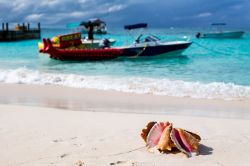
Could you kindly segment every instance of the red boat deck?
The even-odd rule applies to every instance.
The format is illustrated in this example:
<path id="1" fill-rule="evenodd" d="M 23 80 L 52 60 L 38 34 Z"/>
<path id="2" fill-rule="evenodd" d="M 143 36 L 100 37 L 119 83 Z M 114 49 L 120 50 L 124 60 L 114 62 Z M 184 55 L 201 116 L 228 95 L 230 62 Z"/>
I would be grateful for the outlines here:
<path id="1" fill-rule="evenodd" d="M 61 60 L 87 60 L 91 61 L 102 60 L 107 60 L 116 58 L 122 54 L 123 52 L 123 50 L 118 48 L 108 48 L 88 49 L 80 49 L 74 48 L 76 49 L 62 48 L 54 48 L 50 39 L 43 39 L 44 48 L 40 50 L 40 52 L 50 54 L 50 58 Z"/>

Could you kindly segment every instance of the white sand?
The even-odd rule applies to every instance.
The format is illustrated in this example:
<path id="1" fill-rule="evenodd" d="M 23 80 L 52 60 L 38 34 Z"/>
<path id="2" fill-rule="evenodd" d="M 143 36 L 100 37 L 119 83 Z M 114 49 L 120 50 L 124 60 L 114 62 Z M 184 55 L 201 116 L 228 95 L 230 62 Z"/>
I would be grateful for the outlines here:
<path id="1" fill-rule="evenodd" d="M 9 104 L 0 106 L 0 166 L 22 165 L 27 166 L 51 165 L 66 166 L 74 165 L 81 160 L 88 166 L 124 165 L 133 166 L 146 166 L 185 165 L 233 165 L 249 165 L 250 143 L 250 122 L 247 111 L 250 106 L 248 102 L 236 101 L 238 102 L 230 102 L 207 100 L 180 99 L 178 104 L 178 99 L 172 99 L 165 101 L 165 97 L 155 97 L 144 95 L 135 95 L 112 92 L 104 92 L 87 90 L 81 95 L 83 91 L 69 88 L 37 86 L 1 85 L 1 95 L 0 102 Z M 200 155 L 191 158 L 187 158 L 180 153 L 176 154 L 152 154 L 148 152 L 144 146 L 144 142 L 140 137 L 140 132 L 150 120 L 159 121 L 169 121 L 173 122 L 175 127 L 181 127 L 197 133 L 202 137 Z M 52 108 L 25 106 L 10 105 L 12 103 L 22 103 L 32 105 L 39 105 L 56 107 L 62 105 L 70 110 L 64 110 Z M 214 108 L 223 113 L 217 116 L 225 118 L 215 118 L 216 113 L 209 117 L 205 116 L 210 114 L 205 112 Z M 151 112 L 155 109 L 158 114 L 137 113 L 144 109 Z M 169 105 L 173 108 L 170 114 L 174 114 L 174 110 L 180 112 L 173 115 L 168 114 L 169 109 L 162 109 Z M 121 111 L 128 112 L 131 110 L 136 113 L 114 113 L 114 111 Z M 228 107 L 232 114 L 228 117 L 225 113 Z M 57 101 L 69 101 L 66 105 L 61 104 Z M 74 102 L 79 104 L 78 107 L 74 107 Z M 245 114 L 245 119 L 235 119 L 244 116 Z M 69 111 L 73 109 L 83 111 Z M 195 110 L 193 116 L 191 109 Z M 95 112 L 100 110 L 106 112 Z M 142 99 L 135 101 L 139 97 Z M 113 112 L 108 112 L 111 108 Z M 22 93 L 23 99 L 20 98 Z M 188 111 L 187 115 L 184 110 Z"/>

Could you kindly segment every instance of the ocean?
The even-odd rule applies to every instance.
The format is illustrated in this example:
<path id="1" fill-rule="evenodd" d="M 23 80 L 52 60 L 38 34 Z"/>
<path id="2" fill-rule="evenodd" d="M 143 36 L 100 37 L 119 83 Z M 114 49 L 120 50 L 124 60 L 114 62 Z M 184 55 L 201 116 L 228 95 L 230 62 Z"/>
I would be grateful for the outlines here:
<path id="1" fill-rule="evenodd" d="M 125 92 L 182 97 L 231 100 L 243 100 L 250 97 L 250 34 L 247 29 L 245 35 L 239 39 L 196 39 L 195 35 L 200 29 L 174 28 L 157 29 L 146 29 L 145 34 L 155 34 L 164 41 L 190 39 L 194 43 L 184 52 L 178 56 L 167 58 L 134 58 L 116 59 L 107 61 L 87 62 L 80 62 L 60 61 L 49 59 L 46 54 L 40 54 L 38 50 L 38 42 L 41 40 L 31 40 L 12 42 L 0 42 L 0 83 L 7 83 L 28 84 L 45 85 L 56 85 L 73 87 L 78 88 L 87 88 L 105 90 L 113 90 Z M 112 38 L 116 39 L 116 46 L 120 46 L 128 43 L 132 43 L 138 33 L 133 33 L 128 36 L 128 33 L 121 28 L 109 29 L 110 34 L 95 37 L 97 38 Z M 61 34 L 70 33 L 72 29 L 56 29 L 48 28 L 42 30 L 42 37 L 46 38 Z"/>

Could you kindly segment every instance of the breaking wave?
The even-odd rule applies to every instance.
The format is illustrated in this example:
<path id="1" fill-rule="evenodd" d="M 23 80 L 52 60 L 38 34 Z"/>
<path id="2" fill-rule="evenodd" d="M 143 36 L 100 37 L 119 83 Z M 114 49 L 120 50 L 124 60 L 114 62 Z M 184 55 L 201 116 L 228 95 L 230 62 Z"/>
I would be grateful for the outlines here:
<path id="1" fill-rule="evenodd" d="M 188 82 L 180 80 L 160 79 L 147 78 L 143 77 L 122 77 L 100 76 L 87 76 L 74 74 L 70 74 L 48 73 L 26 69 L 27 68 L 21 68 L 13 70 L 0 70 L 0 82 L 3 83 L 29 84 L 42 85 L 56 85 L 72 87 L 77 88 L 86 88 L 104 90 L 114 90 L 124 92 L 128 92 L 144 94 L 164 95 L 168 96 L 181 97 L 202 98 L 211 99 L 238 100 L 246 99 L 250 97 L 250 86 L 243 86 L 230 83 L 215 82 L 211 83 L 192 82 Z"/>

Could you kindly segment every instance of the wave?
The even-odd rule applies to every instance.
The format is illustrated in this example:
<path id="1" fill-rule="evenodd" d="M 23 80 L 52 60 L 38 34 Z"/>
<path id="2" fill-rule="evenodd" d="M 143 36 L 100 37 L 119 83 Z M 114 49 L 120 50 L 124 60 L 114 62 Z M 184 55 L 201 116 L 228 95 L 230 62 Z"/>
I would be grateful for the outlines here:
<path id="1" fill-rule="evenodd" d="M 58 85 L 71 87 L 78 88 L 84 88 L 104 90 L 114 90 L 124 92 L 129 92 L 143 94 L 164 95 L 168 96 L 181 97 L 202 98 L 209 99 L 239 100 L 245 99 L 250 97 L 250 86 L 246 86 L 236 85 L 232 83 L 213 82 L 213 83 L 188 82 L 180 80 L 161 79 L 157 79 L 140 77 L 123 77 L 101 76 L 88 76 L 73 74 L 69 74 L 49 73 L 38 71 L 31 70 L 24 68 L 20 68 L 13 70 L 0 70 L 0 82 L 3 83 L 29 84 L 42 85 Z"/>

